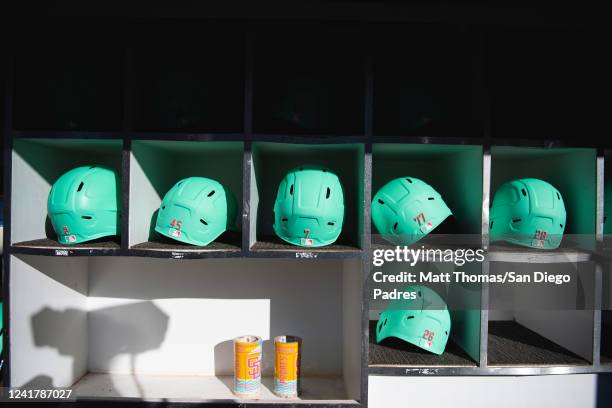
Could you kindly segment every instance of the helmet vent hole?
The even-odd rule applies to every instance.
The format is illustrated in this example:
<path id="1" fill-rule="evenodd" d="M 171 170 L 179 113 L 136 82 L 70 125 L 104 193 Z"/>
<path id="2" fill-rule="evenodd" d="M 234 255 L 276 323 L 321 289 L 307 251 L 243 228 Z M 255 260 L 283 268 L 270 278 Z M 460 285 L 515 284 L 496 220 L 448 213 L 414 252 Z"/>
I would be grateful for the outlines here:
<path id="1" fill-rule="evenodd" d="M 433 200 L 436 198 L 433 197 L 429 197 L 428 200 Z"/>
<path id="2" fill-rule="evenodd" d="M 523 195 L 523 196 L 527 196 L 525 189 L 523 189 L 525 188 L 521 189 L 521 191 Z"/>
<path id="3" fill-rule="evenodd" d="M 162 210 L 165 210 L 166 206 L 164 206 L 166 205 L 162 206 Z"/>
<path id="4" fill-rule="evenodd" d="M 410 178 L 406 178 L 406 181 L 410 182 L 408 183 L 413 183 L 411 179 Z"/>
<path id="5" fill-rule="evenodd" d="M 81 216 L 82 219 L 91 220 L 92 218 L 92 216 L 88 216 L 84 215 L 85 216 Z"/>
<path id="6" fill-rule="evenodd" d="M 329 199 L 331 192 L 331 191 L 329 187 L 327 187 L 326 195 L 326 199 Z"/>
<path id="7" fill-rule="evenodd" d="M 294 188 L 293 183 L 290 187 L 290 195 L 293 195 L 293 186 Z"/>
<path id="8" fill-rule="evenodd" d="M 513 219 L 512 222 L 515 223 L 522 221 L 522 219 L 520 218 L 516 218 L 518 219 Z"/>
<path id="9" fill-rule="evenodd" d="M 378 199 L 378 201 L 379 203 L 384 205 L 384 201 L 380 199 Z"/>
<path id="10" fill-rule="evenodd" d="M 205 225 L 209 225 L 208 224 L 205 220 L 201 219 L 200 218 L 200 222 Z"/>
<path id="11" fill-rule="evenodd" d="M 383 324 L 383 326 L 386 326 L 387 324 L 387 318 L 386 318 Z"/>
<path id="12" fill-rule="evenodd" d="M 282 218 L 281 222 L 282 220 L 282 222 L 286 222 L 289 220 L 286 218 Z"/>
<path id="13" fill-rule="evenodd" d="M 398 223 L 397 221 L 394 225 L 393 229 L 396 230 L 397 230 L 398 224 Z"/>
<path id="14" fill-rule="evenodd" d="M 560 224 L 560 227 L 563 228 L 563 224 Z"/>
<path id="15" fill-rule="evenodd" d="M 558 199 L 560 200 L 561 198 L 560 199 L 560 194 L 557 192 L 556 194 Z"/>
<path id="16" fill-rule="evenodd" d="M 445 335 L 448 335 L 448 331 L 445 331 Z"/>
<path id="17" fill-rule="evenodd" d="M 330 226 L 334 226 L 335 224 L 335 222 L 328 222 L 329 227 Z"/>
<path id="18" fill-rule="evenodd" d="M 411 319 L 415 318 L 415 316 L 407 316 L 407 319 Z"/>
<path id="19" fill-rule="evenodd" d="M 82 189 L 84 185 L 84 182 L 81 182 L 78 187 L 77 190 L 77 192 L 80 192 Z"/>
<path id="20" fill-rule="evenodd" d="M 214 195 L 215 194 L 215 190 L 211 191 L 207 196 L 208 197 L 210 197 Z"/>
<path id="21" fill-rule="evenodd" d="M 494 224 L 494 221 L 492 221 L 490 225 L 491 230 L 492 229 Z"/>

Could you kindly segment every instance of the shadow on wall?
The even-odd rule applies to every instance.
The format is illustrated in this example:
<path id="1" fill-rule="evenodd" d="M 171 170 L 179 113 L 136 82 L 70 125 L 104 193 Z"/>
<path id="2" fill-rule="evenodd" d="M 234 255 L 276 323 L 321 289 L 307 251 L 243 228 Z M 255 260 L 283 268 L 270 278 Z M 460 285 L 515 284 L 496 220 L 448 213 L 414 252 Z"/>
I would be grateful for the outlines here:
<path id="1" fill-rule="evenodd" d="M 95 367 L 110 370 L 114 358 L 121 355 L 128 355 L 130 360 L 130 369 L 132 373 L 136 371 L 138 355 L 160 347 L 165 338 L 168 327 L 169 317 L 151 301 L 142 301 L 134 303 L 98 309 L 88 314 L 89 338 L 89 348 L 95 349 L 98 354 L 98 360 L 106 363 L 107 367 Z M 71 357 L 73 366 L 70 376 L 76 380 L 87 370 L 87 349 L 76 347 L 71 338 L 82 333 L 82 316 L 88 312 L 74 308 L 59 310 L 45 307 L 32 317 L 31 322 L 34 343 L 36 347 L 50 347 L 56 349 L 61 356 Z M 53 380 L 49 376 L 41 374 L 28 381 L 25 386 L 30 387 L 54 387 Z M 133 375 L 133 385 L 141 397 L 145 396 L 137 377 Z M 145 319 L 153 324 L 145 325 L 133 324 L 140 319 Z M 118 397 L 122 396 L 120 391 L 114 386 L 110 394 Z"/>

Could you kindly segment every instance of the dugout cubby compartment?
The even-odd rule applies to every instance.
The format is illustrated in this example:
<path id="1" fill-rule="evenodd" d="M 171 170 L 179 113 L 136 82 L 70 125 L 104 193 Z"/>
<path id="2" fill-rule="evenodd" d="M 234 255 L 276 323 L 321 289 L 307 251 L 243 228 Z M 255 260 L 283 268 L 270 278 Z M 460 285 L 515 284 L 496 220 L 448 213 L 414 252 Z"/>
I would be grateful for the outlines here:
<path id="1" fill-rule="evenodd" d="M 253 43 L 253 129 L 254 133 L 314 135 L 362 135 L 364 131 L 365 73 L 362 32 L 350 26 L 331 27 L 323 25 L 312 25 L 268 23 L 256 32 Z"/>
<path id="2" fill-rule="evenodd" d="M 11 243 L 15 251 L 38 252 L 43 253 L 47 251 L 51 254 L 56 250 L 66 250 L 75 252 L 84 251 L 90 254 L 109 254 L 120 248 L 121 236 L 107 237 L 80 244 L 67 246 L 59 243 L 48 217 L 47 204 L 48 196 L 52 186 L 62 174 L 76 167 L 90 165 L 102 165 L 113 169 L 117 173 L 118 199 L 121 200 L 122 172 L 122 140 L 66 139 L 22 139 L 18 138 L 13 141 L 11 179 Z M 121 201 L 117 207 L 121 209 Z"/>
<path id="3" fill-rule="evenodd" d="M 250 251 L 255 255 L 301 253 L 305 251 L 323 256 L 359 256 L 362 245 L 364 193 L 364 146 L 360 144 L 335 144 L 315 145 L 257 142 L 252 144 L 252 154 L 250 198 Z M 304 247 L 291 245 L 275 235 L 273 228 L 274 220 L 274 205 L 278 189 L 283 178 L 290 170 L 306 164 L 317 164 L 325 166 L 337 174 L 343 186 L 345 213 L 342 231 L 335 243 L 321 247 Z"/>
<path id="4" fill-rule="evenodd" d="M 14 73 L 14 93 L 13 128 L 19 130 L 113 131 L 121 129 L 123 117 L 122 68 L 122 50 L 117 38 L 121 32 L 120 25 L 110 30 L 103 24 L 90 21 L 77 23 L 72 20 L 68 21 L 46 23 L 39 20 L 36 24 L 41 32 L 26 30 L 17 40 Z"/>
<path id="5" fill-rule="evenodd" d="M 565 229 L 560 247 L 555 250 L 539 250 L 502 242 L 492 242 L 490 248 L 496 257 L 503 256 L 499 260 L 521 261 L 511 254 L 525 254 L 533 258 L 543 257 L 555 262 L 551 257 L 558 255 L 559 259 L 573 262 L 591 259 L 587 252 L 595 249 L 597 182 L 596 159 L 596 150 L 589 148 L 541 148 L 502 146 L 492 146 L 491 151 L 491 175 L 490 206 L 492 203 L 496 192 L 503 183 L 522 178 L 537 178 L 552 184 L 562 195 L 567 215 Z"/>
<path id="6" fill-rule="evenodd" d="M 492 134 L 494 138 L 513 139 L 567 139 L 580 143 L 584 135 L 596 131 L 595 120 L 591 119 L 591 114 L 598 109 L 589 96 L 589 90 L 598 85 L 593 83 L 591 68 L 594 63 L 584 44 L 587 40 L 587 34 L 578 30 L 558 30 L 501 29 L 490 32 L 487 49 L 487 66 L 492 98 Z"/>
<path id="7" fill-rule="evenodd" d="M 141 23 L 130 26 L 132 32 L 129 67 L 131 92 L 130 105 L 133 130 L 161 132 L 168 131 L 222 133 L 241 133 L 243 129 L 244 89 L 244 54 L 243 33 L 233 25 L 209 23 L 205 24 L 166 23 L 162 24 Z"/>
<path id="8" fill-rule="evenodd" d="M 451 326 L 450 335 L 445 350 L 441 355 L 437 355 L 394 337 L 383 339 L 379 345 L 376 340 L 376 329 L 380 314 L 389 306 L 389 300 L 374 297 L 374 289 L 380 289 L 384 291 L 403 290 L 413 284 L 405 283 L 376 283 L 371 276 L 368 296 L 369 306 L 369 342 L 368 365 L 371 372 L 384 373 L 386 369 L 392 370 L 399 367 L 423 368 L 442 367 L 458 368 L 465 367 L 476 367 L 480 359 L 481 285 L 477 283 L 422 283 L 418 284 L 432 289 L 446 302 L 451 318 Z M 386 275 L 395 275 L 403 271 L 413 272 L 418 275 L 420 271 L 431 272 L 435 275 L 458 270 L 452 263 L 418 263 L 414 268 L 407 264 L 391 263 L 378 268 L 374 266 L 371 273 L 378 271 Z M 468 274 L 480 274 L 481 264 L 466 264 L 460 269 Z"/>
<path id="9" fill-rule="evenodd" d="M 483 137 L 483 124 L 481 110 L 481 92 L 484 82 L 482 66 L 482 38 L 465 27 L 422 26 L 414 25 L 410 28 L 385 25 L 385 29 L 379 26 L 373 36 L 373 120 L 374 134 L 378 136 L 408 136 Z"/>
<path id="10" fill-rule="evenodd" d="M 77 398 L 117 398 L 122 401 L 141 399 L 152 401 L 241 402 L 232 392 L 233 362 L 232 338 L 247 334 L 259 335 L 264 339 L 262 403 L 309 402 L 315 404 L 354 404 L 361 399 L 361 317 L 362 281 L 359 260 L 321 260 L 315 270 L 307 264 L 290 260 L 218 259 L 178 261 L 174 260 L 129 257 L 63 258 L 22 255 L 11 257 L 11 328 L 11 386 L 71 387 Z M 273 337 L 289 333 L 303 337 L 301 374 L 303 393 L 298 400 L 281 399 L 271 394 L 274 356 Z M 315 292 L 320 301 L 311 302 Z"/>
<path id="11" fill-rule="evenodd" d="M 241 254 L 242 246 L 241 220 L 243 197 L 243 142 L 165 141 L 133 140 L 130 161 L 130 193 L 129 242 L 131 251 L 143 255 L 176 256 L 180 257 L 187 256 L 197 257 L 202 256 L 229 256 Z M 236 230 L 226 232 L 206 246 L 195 246 L 165 237 L 155 231 L 158 210 L 165 195 L 176 183 L 185 178 L 194 176 L 211 178 L 218 181 L 232 192 L 236 200 Z"/>
<path id="12" fill-rule="evenodd" d="M 483 175 L 482 146 L 472 145 L 403 144 L 391 143 L 376 143 L 372 149 L 372 198 L 388 182 L 400 177 L 413 177 L 421 180 L 433 187 L 440 195 L 453 214 L 427 236 L 412 245 L 416 247 L 423 245 L 438 247 L 442 246 L 467 247 L 480 247 L 482 226 L 482 185 Z M 372 242 L 375 247 L 394 247 L 391 243 L 385 241 L 372 223 Z M 373 201 L 372 206 L 385 205 Z"/>
<path id="13" fill-rule="evenodd" d="M 593 362 L 594 326 L 595 266 L 593 262 L 541 264 L 498 262 L 491 262 L 489 274 L 502 276 L 510 270 L 519 275 L 532 275 L 532 281 L 526 283 L 489 283 L 489 293 L 487 363 L 489 367 L 525 367 L 590 366 Z M 560 285 L 533 282 L 533 275 L 537 271 L 560 275 L 565 274 L 570 275 L 571 281 Z"/>

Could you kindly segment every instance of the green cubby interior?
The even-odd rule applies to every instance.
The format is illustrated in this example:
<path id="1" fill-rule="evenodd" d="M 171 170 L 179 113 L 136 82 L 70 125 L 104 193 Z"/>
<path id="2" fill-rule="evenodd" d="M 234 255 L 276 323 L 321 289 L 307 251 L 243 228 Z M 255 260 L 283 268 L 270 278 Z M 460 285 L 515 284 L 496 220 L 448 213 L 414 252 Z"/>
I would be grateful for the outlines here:
<path id="1" fill-rule="evenodd" d="M 241 234 L 241 219 L 243 196 L 242 180 L 243 174 L 243 142 L 177 141 L 134 140 L 132 144 L 132 156 L 130 170 L 130 247 L 136 246 L 141 249 L 164 250 L 197 249 L 240 250 L 242 241 Z M 154 230 L 159 207 L 164 196 L 172 186 L 184 178 L 197 176 L 210 178 L 218 181 L 232 192 L 237 202 L 236 231 L 228 231 L 206 247 L 196 247 L 163 237 Z"/>
<path id="2" fill-rule="evenodd" d="M 15 139 L 13 143 L 12 170 L 11 225 L 11 243 L 39 247 L 58 247 L 57 239 L 47 215 L 47 200 L 51 187 L 62 174 L 78 166 L 101 165 L 109 167 L 116 171 L 118 176 L 118 197 L 121 198 L 122 150 L 122 140 L 78 139 L 42 139 Z M 74 246 L 118 247 L 120 237 L 108 237 Z M 117 204 L 121 209 L 121 202 Z"/>
<path id="3" fill-rule="evenodd" d="M 480 246 L 480 236 L 482 228 L 482 205 L 483 151 L 482 146 L 472 145 L 403 144 L 391 143 L 379 143 L 373 145 L 372 156 L 372 198 L 387 182 L 400 177 L 414 177 L 420 179 L 429 184 L 440 193 L 443 199 L 453 214 L 453 218 L 448 220 L 431 233 L 454 234 L 458 233 L 464 235 L 463 242 L 466 238 L 475 245 Z M 372 233 L 377 234 L 376 228 L 372 224 Z M 430 236 L 429 240 L 433 242 L 434 238 Z"/>
<path id="4" fill-rule="evenodd" d="M 487 360 L 489 366 L 580 366 L 592 364 L 593 358 L 593 332 L 594 326 L 593 311 L 595 291 L 595 283 L 594 274 L 595 266 L 594 262 L 541 264 L 509 262 L 491 262 L 490 267 L 490 274 L 499 275 L 511 270 L 518 275 L 527 274 L 532 275 L 536 271 L 545 271 L 556 274 L 567 274 L 571 276 L 571 282 L 563 285 L 550 285 L 539 283 L 522 284 L 518 283 L 489 283 L 488 332 Z"/>
<path id="5" fill-rule="evenodd" d="M 478 97 L 484 82 L 482 66 L 482 39 L 464 27 L 422 26 L 415 25 L 410 28 L 387 26 L 374 34 L 373 58 L 374 98 L 373 125 L 375 135 L 442 136 L 482 137 L 483 128 Z"/>
<path id="6" fill-rule="evenodd" d="M 306 164 L 322 164 L 337 174 L 343 186 L 345 210 L 343 229 L 337 241 L 333 244 L 319 249 L 353 250 L 361 248 L 363 231 L 364 164 L 364 146 L 360 144 L 346 144 L 310 145 L 258 142 L 253 144 L 252 153 L 251 194 L 250 200 L 251 220 L 251 228 L 250 244 L 253 249 L 299 249 L 300 247 L 289 245 L 276 236 L 273 230 L 274 216 L 273 208 L 278 188 L 286 173 L 293 169 Z"/>
<path id="7" fill-rule="evenodd" d="M 256 133 L 279 134 L 307 134 L 354 135 L 363 134 L 365 85 L 364 74 L 364 60 L 361 33 L 352 27 L 333 27 L 317 26 L 303 27 L 299 24 L 289 25 L 272 23 L 256 33 L 254 42 L 253 65 L 253 129 Z"/>
<path id="8" fill-rule="evenodd" d="M 491 150 L 491 180 L 490 201 L 492 205 L 495 193 L 503 183 L 517 179 L 526 178 L 537 178 L 548 182 L 558 189 L 563 198 L 567 216 L 562 247 L 576 247 L 588 249 L 592 247 L 596 230 L 597 179 L 596 162 L 597 158 L 596 149 L 588 148 L 537 148 L 527 147 L 493 146 Z"/>
<path id="9" fill-rule="evenodd" d="M 120 30 L 110 29 L 102 23 L 93 21 L 83 22 L 73 20 L 60 23 L 37 21 L 37 30 L 26 30 L 14 39 L 17 43 L 14 61 L 14 73 L 13 128 L 23 130 L 60 130 L 111 131 L 121 129 L 123 116 L 122 65 L 122 48 L 117 43 Z M 38 30 L 45 31 L 42 36 Z"/>
<path id="10" fill-rule="evenodd" d="M 240 133 L 243 129 L 244 89 L 244 54 L 243 33 L 233 25 L 182 23 L 141 23 L 132 28 L 134 45 L 130 57 L 130 74 L 132 122 L 133 129 L 151 131 L 186 131 L 223 133 L 228 132 Z"/>
<path id="11" fill-rule="evenodd" d="M 440 355 L 434 354 L 395 337 L 385 339 L 381 343 L 377 343 L 375 330 L 379 315 L 389 307 L 389 301 L 377 299 L 373 299 L 373 294 L 369 293 L 369 347 L 368 362 L 369 366 L 458 367 L 474 367 L 478 365 L 480 360 L 481 314 L 481 284 L 475 284 L 441 283 L 437 284 L 423 284 L 438 293 L 446 303 L 451 317 L 451 325 L 450 336 L 444 352 Z M 420 263 L 414 267 L 394 262 L 372 270 L 382 271 L 384 275 L 394 275 L 402 271 L 418 273 L 431 271 L 435 274 L 452 272 L 454 265 L 447 263 Z M 407 288 L 411 284 L 385 283 L 376 283 L 374 287 L 389 291 L 394 289 L 401 290 Z M 465 264 L 461 270 L 471 274 L 479 274 L 482 267 L 478 264 Z"/>

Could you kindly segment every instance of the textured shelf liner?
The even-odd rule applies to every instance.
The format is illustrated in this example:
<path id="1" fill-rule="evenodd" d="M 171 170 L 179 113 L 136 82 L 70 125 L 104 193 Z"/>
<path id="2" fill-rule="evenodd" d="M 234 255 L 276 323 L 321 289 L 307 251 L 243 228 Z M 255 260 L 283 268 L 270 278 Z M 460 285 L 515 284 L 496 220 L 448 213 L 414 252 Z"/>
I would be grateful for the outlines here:
<path id="1" fill-rule="evenodd" d="M 489 321 L 488 364 L 492 366 L 510 366 L 514 365 L 527 366 L 576 365 L 589 365 L 587 361 L 544 337 L 514 321 Z"/>
<path id="2" fill-rule="evenodd" d="M 215 240 L 206 246 L 197 246 L 184 243 L 168 238 L 164 237 L 160 235 L 155 237 L 155 240 L 142 243 L 132 246 L 133 249 L 145 250 L 166 251 L 237 251 L 241 250 L 242 240 L 241 234 L 237 232 L 229 231 L 224 233 Z"/>
<path id="3" fill-rule="evenodd" d="M 412 366 L 476 366 L 476 364 L 456 343 L 449 341 L 444 353 L 439 356 L 421 349 L 411 344 L 395 338 L 390 338 L 383 341 L 382 344 L 376 344 L 376 338 L 375 331 L 377 321 L 371 320 L 369 323 L 370 334 L 369 353 L 368 365 L 389 365 Z"/>
<path id="4" fill-rule="evenodd" d="M 109 239 L 103 238 L 101 239 L 74 245 L 67 245 L 61 244 L 54 240 L 46 238 L 21 242 L 13 244 L 13 246 L 20 247 L 24 247 L 48 249 L 88 249 L 92 248 L 97 249 L 119 249 L 120 247 L 118 240 Z"/>
<path id="5" fill-rule="evenodd" d="M 357 252 L 361 249 L 355 246 L 348 245 L 344 242 L 338 241 L 336 243 L 322 247 L 303 247 L 289 244 L 277 237 L 273 236 L 263 236 L 250 248 L 254 251 L 261 250 L 276 250 L 299 251 L 344 251 Z"/>

